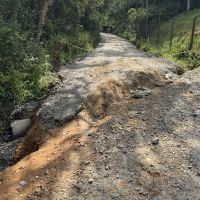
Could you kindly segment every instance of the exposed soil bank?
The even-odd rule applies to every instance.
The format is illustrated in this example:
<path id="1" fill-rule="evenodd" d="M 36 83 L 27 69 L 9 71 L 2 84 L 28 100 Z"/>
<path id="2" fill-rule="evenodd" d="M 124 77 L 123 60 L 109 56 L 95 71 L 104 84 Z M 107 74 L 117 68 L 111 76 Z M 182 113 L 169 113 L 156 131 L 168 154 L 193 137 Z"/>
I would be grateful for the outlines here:
<path id="1" fill-rule="evenodd" d="M 156 199 L 198 200 L 200 188 L 200 164 L 199 160 L 200 138 L 200 92 L 198 70 L 179 76 L 175 74 L 180 70 L 175 64 L 156 58 L 138 50 L 132 45 L 119 37 L 109 34 L 102 34 L 102 42 L 96 50 L 84 59 L 67 68 L 63 68 L 60 72 L 64 78 L 62 83 L 56 87 L 49 97 L 45 100 L 37 114 L 34 124 L 18 147 L 16 157 L 17 163 L 3 172 L 0 176 L 0 198 L 7 200 L 23 200 L 27 199 L 44 200 L 78 200 L 87 199 L 91 200 L 114 199 L 124 200 L 133 199 L 137 200 Z M 148 95 L 135 97 L 135 93 L 148 91 Z"/>

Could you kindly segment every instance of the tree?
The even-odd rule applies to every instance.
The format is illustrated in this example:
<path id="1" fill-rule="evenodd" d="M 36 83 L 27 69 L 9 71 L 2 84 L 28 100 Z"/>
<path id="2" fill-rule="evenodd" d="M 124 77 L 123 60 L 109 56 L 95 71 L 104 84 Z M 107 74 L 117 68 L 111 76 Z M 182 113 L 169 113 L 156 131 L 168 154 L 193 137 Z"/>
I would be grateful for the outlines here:
<path id="1" fill-rule="evenodd" d="M 37 38 L 39 40 L 40 40 L 42 33 L 42 31 L 45 21 L 49 7 L 50 6 L 53 4 L 53 0 L 40 0 L 39 4 L 40 6 L 39 16 L 38 23 Z"/>
<path id="2" fill-rule="evenodd" d="M 104 0 L 18 0 L 0 0 L 0 111 L 1 109 L 0 118 L 6 118 L 5 113 L 11 112 L 14 106 L 27 100 L 35 99 L 39 95 L 47 89 L 52 80 L 51 71 L 61 64 L 63 64 L 83 54 L 83 49 L 89 49 L 96 44 L 99 39 L 99 8 L 102 4 Z M 73 48 L 77 46 L 82 48 Z"/>
<path id="3" fill-rule="evenodd" d="M 190 9 L 191 4 L 191 0 L 187 0 L 187 11 L 191 10 Z"/>

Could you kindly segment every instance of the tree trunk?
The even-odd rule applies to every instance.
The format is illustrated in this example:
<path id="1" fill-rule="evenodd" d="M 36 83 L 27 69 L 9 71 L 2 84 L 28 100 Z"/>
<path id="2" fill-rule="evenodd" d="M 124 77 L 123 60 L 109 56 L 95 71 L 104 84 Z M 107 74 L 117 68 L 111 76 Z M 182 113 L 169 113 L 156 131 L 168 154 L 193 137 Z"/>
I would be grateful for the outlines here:
<path id="1" fill-rule="evenodd" d="M 192 0 L 187 0 L 187 11 L 191 10 L 190 9 L 190 6 L 191 2 L 190 1 Z"/>
<path id="2" fill-rule="evenodd" d="M 48 11 L 50 5 L 52 5 L 53 1 L 54 0 L 40 0 L 40 6 L 39 17 L 38 22 L 37 37 L 38 41 L 39 41 L 42 35 L 42 32 L 45 22 Z"/>
<path id="3" fill-rule="evenodd" d="M 148 16 L 149 4 L 149 0 L 146 0 L 146 7 L 145 5 L 146 9 L 146 23 L 145 28 L 146 40 L 148 37 Z"/>
<path id="4" fill-rule="evenodd" d="M 17 18 L 18 12 L 20 5 L 20 1 L 19 0 L 15 0 L 14 2 L 13 0 L 13 6 L 12 4 L 13 8 L 12 6 L 11 18 L 11 22 L 16 23 L 17 22 Z"/>
<path id="5" fill-rule="evenodd" d="M 177 0 L 177 15 L 179 12 L 179 0 Z"/>
<path id="6" fill-rule="evenodd" d="M 191 37 L 190 43 L 189 46 L 189 50 L 192 50 L 193 46 L 194 40 L 195 31 L 196 21 L 198 18 L 199 17 L 195 17 L 193 20 L 192 32 Z"/>

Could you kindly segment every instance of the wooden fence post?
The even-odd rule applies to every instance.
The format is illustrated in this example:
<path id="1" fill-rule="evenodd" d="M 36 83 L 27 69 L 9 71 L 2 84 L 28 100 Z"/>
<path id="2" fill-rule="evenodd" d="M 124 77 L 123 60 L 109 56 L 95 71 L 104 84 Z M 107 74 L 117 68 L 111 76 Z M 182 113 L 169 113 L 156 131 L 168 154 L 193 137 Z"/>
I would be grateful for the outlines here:
<path id="1" fill-rule="evenodd" d="M 161 19 L 160 21 L 160 16 L 159 14 L 158 25 L 157 38 L 157 43 L 159 46 L 160 42 L 160 23 Z"/>
<path id="2" fill-rule="evenodd" d="M 145 21 L 146 19 L 145 29 L 146 39 L 148 39 L 149 35 L 149 30 L 148 29 L 149 27 L 148 23 L 149 21 L 148 17 L 149 5 L 149 0 L 146 0 L 146 17 Z"/>
<path id="3" fill-rule="evenodd" d="M 171 30 L 170 39 L 170 50 L 171 50 L 173 42 L 174 28 L 174 22 L 172 22 Z"/>
<path id="4" fill-rule="evenodd" d="M 194 37 L 196 24 L 196 21 L 198 17 L 195 17 L 193 20 L 193 24 L 192 29 L 191 38 L 189 46 L 189 50 L 192 50 L 194 41 Z"/>

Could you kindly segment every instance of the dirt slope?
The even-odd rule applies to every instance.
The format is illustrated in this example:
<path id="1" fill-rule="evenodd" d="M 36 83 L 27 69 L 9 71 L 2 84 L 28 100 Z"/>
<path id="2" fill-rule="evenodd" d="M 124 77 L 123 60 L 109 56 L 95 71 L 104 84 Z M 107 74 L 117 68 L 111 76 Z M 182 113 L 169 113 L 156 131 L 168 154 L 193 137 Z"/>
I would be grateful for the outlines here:
<path id="1" fill-rule="evenodd" d="M 112 199 L 125 200 L 161 200 L 200 200 L 200 86 L 198 71 L 189 72 L 181 76 L 176 75 L 179 71 L 176 65 L 154 57 L 138 50 L 131 44 L 114 35 L 108 34 L 102 34 L 102 41 L 97 49 L 83 60 L 67 68 L 63 68 L 60 73 L 64 80 L 44 102 L 41 108 L 36 115 L 35 123 L 22 142 L 17 148 L 16 159 L 24 158 L 15 165 L 5 170 L 0 176 L 0 199 L 7 200 L 52 200 L 108 200 Z M 66 122 L 78 113 L 76 119 Z"/>

